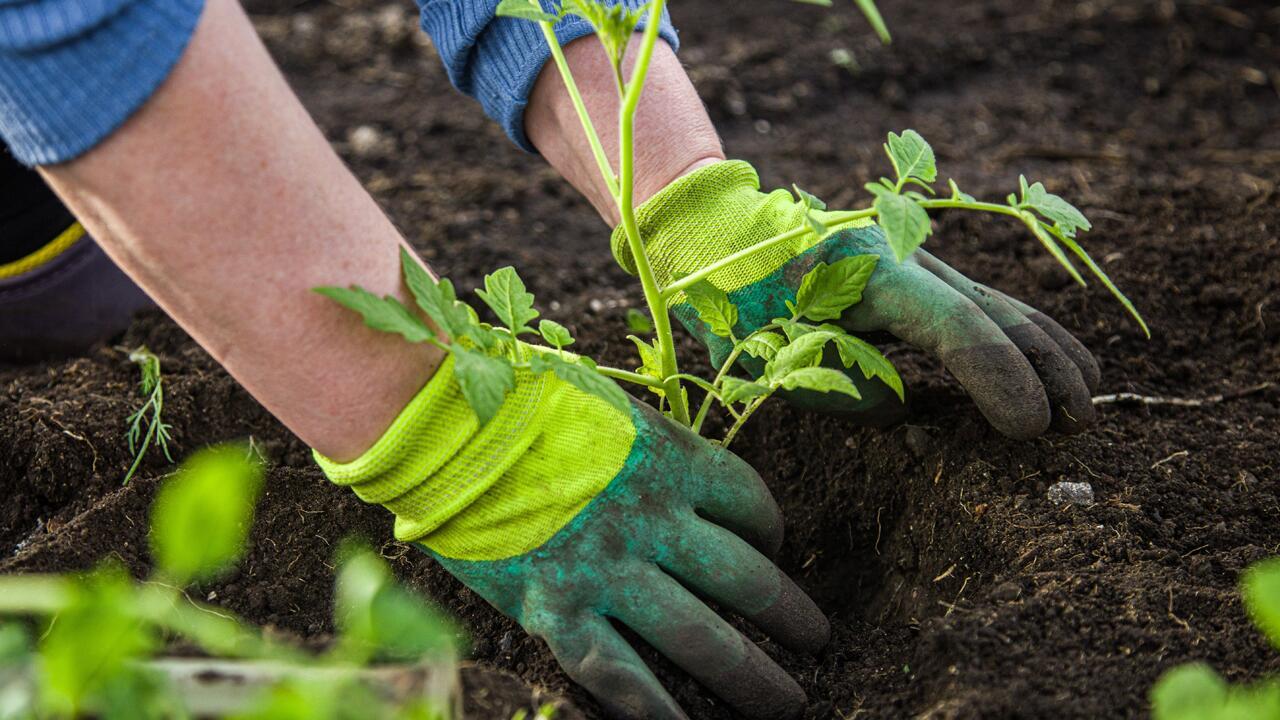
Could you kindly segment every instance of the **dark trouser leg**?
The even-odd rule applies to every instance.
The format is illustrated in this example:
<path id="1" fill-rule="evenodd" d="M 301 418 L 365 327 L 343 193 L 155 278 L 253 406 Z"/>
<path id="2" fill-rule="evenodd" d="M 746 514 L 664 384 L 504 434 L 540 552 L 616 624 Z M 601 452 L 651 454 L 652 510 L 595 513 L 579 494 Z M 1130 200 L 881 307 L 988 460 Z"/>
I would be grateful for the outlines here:
<path id="1" fill-rule="evenodd" d="M 74 218 L 34 171 L 23 167 L 0 144 L 0 361 L 22 361 L 76 354 L 126 328 L 134 312 L 152 303 L 109 259 L 76 222 Z"/>

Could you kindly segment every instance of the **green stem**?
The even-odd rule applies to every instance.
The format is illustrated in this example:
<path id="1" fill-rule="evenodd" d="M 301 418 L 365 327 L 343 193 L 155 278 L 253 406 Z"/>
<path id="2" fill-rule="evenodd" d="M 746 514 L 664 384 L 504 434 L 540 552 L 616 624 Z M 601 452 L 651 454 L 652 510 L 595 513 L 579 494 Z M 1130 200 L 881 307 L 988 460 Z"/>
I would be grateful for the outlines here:
<path id="1" fill-rule="evenodd" d="M 634 372 L 608 366 L 598 365 L 595 369 L 601 374 L 616 380 L 620 380 L 652 388 L 660 389 L 664 388 L 663 382 L 654 378 Z"/>
<path id="2" fill-rule="evenodd" d="M 739 417 L 726 435 L 721 444 L 726 449 L 751 416 L 773 393 L 771 391 L 769 394 L 761 396 L 750 403 Z"/>
<path id="3" fill-rule="evenodd" d="M 660 366 L 666 396 L 670 404 L 673 419 L 686 426 L 692 425 L 686 401 L 681 386 L 670 317 L 667 306 L 650 265 L 638 227 L 634 211 L 634 120 L 653 53 L 665 0 L 654 0 L 637 59 L 619 113 L 619 144 L 620 190 L 617 203 L 623 226 L 654 325 L 656 339 L 660 352 Z"/>
<path id="4" fill-rule="evenodd" d="M 616 199 L 619 193 L 618 180 L 613 171 L 568 65 L 562 49 L 555 35 L 552 23 L 543 21 L 538 23 L 550 50 L 558 70 L 565 84 L 576 112 L 579 118 L 602 177 L 612 196 Z"/>
<path id="5" fill-rule="evenodd" d="M 672 283 L 662 290 L 663 301 L 669 301 L 684 290 L 724 268 L 776 245 L 796 239 L 812 231 L 807 227 L 800 227 L 762 241 L 725 257 L 703 268 Z M 832 213 L 824 222 L 830 228 L 875 215 L 874 209 L 867 208 L 862 210 Z"/>
<path id="6" fill-rule="evenodd" d="M 775 323 L 769 323 L 746 336 L 743 340 L 735 343 L 733 349 L 720 368 L 712 383 L 715 393 L 709 392 L 700 406 L 692 428 L 695 433 L 700 433 L 702 425 L 714 399 L 718 398 L 724 379 L 744 350 L 745 344 L 753 338 L 763 333 L 768 332 L 778 327 Z M 727 404 L 722 402 L 726 408 L 736 419 L 740 416 Z"/>

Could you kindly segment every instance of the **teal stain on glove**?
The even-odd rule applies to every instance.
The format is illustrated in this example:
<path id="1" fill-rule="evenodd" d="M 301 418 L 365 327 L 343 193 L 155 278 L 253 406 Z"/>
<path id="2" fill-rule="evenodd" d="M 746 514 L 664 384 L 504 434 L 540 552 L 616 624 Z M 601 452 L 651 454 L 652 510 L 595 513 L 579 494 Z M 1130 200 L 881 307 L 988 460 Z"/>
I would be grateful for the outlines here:
<path id="1" fill-rule="evenodd" d="M 449 559 L 427 549 L 450 572 L 534 635 L 544 638 L 568 674 L 589 690 L 615 716 L 631 718 L 683 718 L 683 713 L 630 646 L 610 624 L 609 617 L 625 625 L 748 718 L 793 718 L 806 706 L 803 692 L 767 655 L 698 599 L 687 587 L 742 615 L 789 649 L 812 652 L 824 646 L 829 634 L 829 624 L 804 593 L 767 559 L 780 545 L 782 527 L 778 509 L 758 476 L 735 455 L 712 446 L 637 402 L 632 413 L 637 438 L 623 470 L 583 511 L 541 547 L 500 562 Z"/>
<path id="2" fill-rule="evenodd" d="M 626 413 L 546 373 L 516 372 L 516 385 L 494 417 L 482 427 L 461 395 L 450 358 L 368 452 L 347 464 L 316 456 L 331 480 L 396 513 L 396 536 L 426 550 L 461 581 L 547 643 L 572 678 L 586 687 L 614 715 L 626 718 L 680 718 L 684 713 L 609 621 L 625 624 L 747 718 L 789 718 L 805 709 L 805 695 L 784 670 L 694 595 L 691 589 L 744 616 L 784 646 L 799 651 L 817 651 L 829 637 L 829 623 L 812 601 L 769 560 L 782 542 L 780 511 L 757 474 L 737 456 L 710 444 L 635 400 Z"/>

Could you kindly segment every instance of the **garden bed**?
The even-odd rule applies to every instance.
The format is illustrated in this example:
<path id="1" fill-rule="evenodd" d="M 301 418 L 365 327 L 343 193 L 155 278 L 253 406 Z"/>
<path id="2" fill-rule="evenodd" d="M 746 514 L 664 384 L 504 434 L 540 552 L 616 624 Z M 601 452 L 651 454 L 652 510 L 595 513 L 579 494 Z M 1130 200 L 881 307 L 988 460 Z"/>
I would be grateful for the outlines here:
<path id="1" fill-rule="evenodd" d="M 944 215 L 928 247 L 963 272 L 1033 303 L 1077 333 L 1100 359 L 1104 392 L 1224 400 L 1198 407 L 1104 404 L 1097 427 L 1081 436 L 1014 442 L 995 434 L 937 364 L 903 347 L 887 346 L 913 394 L 907 423 L 877 432 L 767 404 L 734 445 L 773 488 L 789 525 L 780 562 L 833 618 L 834 642 L 819 658 L 790 656 L 749 629 L 809 693 L 811 717 L 1082 717 L 1142 715 L 1147 690 L 1162 670 L 1189 659 L 1206 659 L 1234 681 L 1280 670 L 1280 660 L 1245 618 L 1234 588 L 1240 569 L 1280 550 L 1280 73 L 1280 13 L 1267 3 L 923 1 L 885 0 L 881 5 L 897 41 L 883 49 L 850 5 L 830 11 L 778 0 L 675 0 L 685 62 L 734 156 L 755 162 L 767 187 L 799 183 L 839 208 L 863 196 L 862 183 L 882 173 L 884 133 L 912 126 L 932 141 L 944 169 L 975 196 L 1002 196 L 1022 171 L 1073 200 L 1096 224 L 1083 242 L 1143 312 L 1155 335 L 1147 342 L 1101 287 L 1077 288 L 1015 226 L 993 219 Z M 569 326 L 585 351 L 615 366 L 630 363 L 632 348 L 622 338 L 626 308 L 642 305 L 639 286 L 612 263 L 605 226 L 542 161 L 515 151 L 472 102 L 460 100 L 400 3 L 249 2 L 268 45 L 327 134 L 419 251 L 464 289 L 501 264 L 515 264 L 549 316 Z M 198 589 L 198 597 L 318 646 L 331 634 L 332 555 L 342 537 L 355 533 L 377 543 L 404 580 L 457 614 L 469 629 L 476 666 L 462 676 L 470 717 L 496 718 L 563 692 L 570 703 L 558 717 L 598 717 L 598 707 L 566 679 L 546 649 L 419 553 L 391 541 L 390 515 L 327 483 L 307 452 L 167 318 L 140 317 L 117 345 L 147 344 L 163 359 L 175 458 L 215 441 L 250 437 L 273 462 L 246 560 L 231 577 Z M 165 461 L 153 452 L 128 488 L 118 483 L 131 462 L 123 439 L 125 419 L 136 404 L 136 369 L 124 352 L 103 345 L 77 359 L 0 370 L 0 572 L 71 571 L 113 554 L 139 573 L 148 566 L 145 517 Z M 695 719 L 731 716 L 714 698 L 645 648 L 641 649 Z M 1096 504 L 1055 506 L 1046 489 L 1059 480 L 1090 483 Z M 693 369 L 705 362 L 689 340 L 681 354 Z"/>

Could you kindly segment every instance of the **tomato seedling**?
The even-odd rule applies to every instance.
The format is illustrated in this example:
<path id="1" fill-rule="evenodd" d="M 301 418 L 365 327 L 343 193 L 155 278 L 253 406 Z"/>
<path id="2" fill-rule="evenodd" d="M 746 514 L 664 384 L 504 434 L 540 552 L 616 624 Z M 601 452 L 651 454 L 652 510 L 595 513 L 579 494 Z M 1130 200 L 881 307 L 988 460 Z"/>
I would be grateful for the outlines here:
<path id="1" fill-rule="evenodd" d="M 1136 309 L 1077 241 L 1078 234 L 1092 228 L 1086 217 L 1067 201 L 1024 177 L 1005 203 L 979 202 L 948 179 L 949 195 L 939 197 L 934 187 L 938 177 L 934 150 L 918 132 L 890 133 L 884 148 L 895 174 L 865 185 L 873 200 L 868 208 L 825 214 L 821 221 L 811 213 L 827 209 L 821 200 L 793 185 L 798 200 L 805 209 L 802 225 L 730 255 L 662 287 L 658 286 L 634 213 L 634 124 L 666 0 L 653 0 L 640 9 L 603 5 L 593 0 L 561 0 L 550 13 L 536 0 L 501 0 L 496 14 L 537 23 L 575 108 L 598 169 L 615 202 L 649 312 L 628 311 L 627 324 L 635 333 L 653 333 L 652 342 L 632 335 L 640 360 L 637 372 L 606 367 L 563 350 L 574 341 L 564 327 L 544 319 L 536 331 L 528 324 L 540 315 L 514 268 L 506 267 L 485 278 L 485 288 L 477 292 L 501 323 L 482 323 L 474 309 L 458 298 L 450 281 L 433 279 L 411 255 L 401 252 L 406 281 L 429 324 L 393 297 L 379 298 L 357 286 L 315 289 L 362 315 L 369 327 L 399 334 L 411 342 L 427 342 L 455 355 L 455 370 L 464 395 L 483 423 L 493 415 L 515 383 L 514 369 L 553 373 L 625 410 L 627 397 L 606 377 L 642 385 L 658 395 L 659 410 L 699 433 L 712 405 L 719 403 L 733 420 L 721 443 L 728 445 L 761 404 L 779 390 L 802 389 L 860 397 L 856 385 L 841 371 L 821 366 L 824 348 L 833 344 L 846 370 L 855 366 L 868 378 L 879 378 L 902 397 L 902 382 L 892 364 L 874 347 L 829 322 L 858 302 L 879 258 L 871 254 L 818 265 L 803 278 L 790 317 L 778 318 L 742 338 L 733 334 L 739 311 L 708 277 L 773 246 L 812 234 L 821 239 L 854 221 L 873 219 L 880 225 L 898 263 L 910 256 L 932 233 L 930 212 L 955 209 L 1003 215 L 1017 219 L 1080 285 L 1086 282 L 1065 251 L 1069 250 L 1119 300 L 1149 337 L 1149 330 Z M 609 62 L 620 103 L 618 171 L 611 166 L 552 27 L 569 14 L 590 22 Z M 670 310 L 677 299 L 686 299 L 713 333 L 731 341 L 732 351 L 711 380 L 680 372 L 676 357 Z M 729 374 L 744 354 L 765 362 L 762 375 L 754 380 Z M 634 32 L 648 16 L 630 77 L 623 70 L 624 55 Z M 890 38 L 873 1 L 856 0 L 883 41 Z M 706 392 L 700 407 L 691 413 L 687 384 Z M 514 341 L 539 334 L 549 347 L 529 346 Z M 809 0 L 828 6 L 830 0 Z"/>

